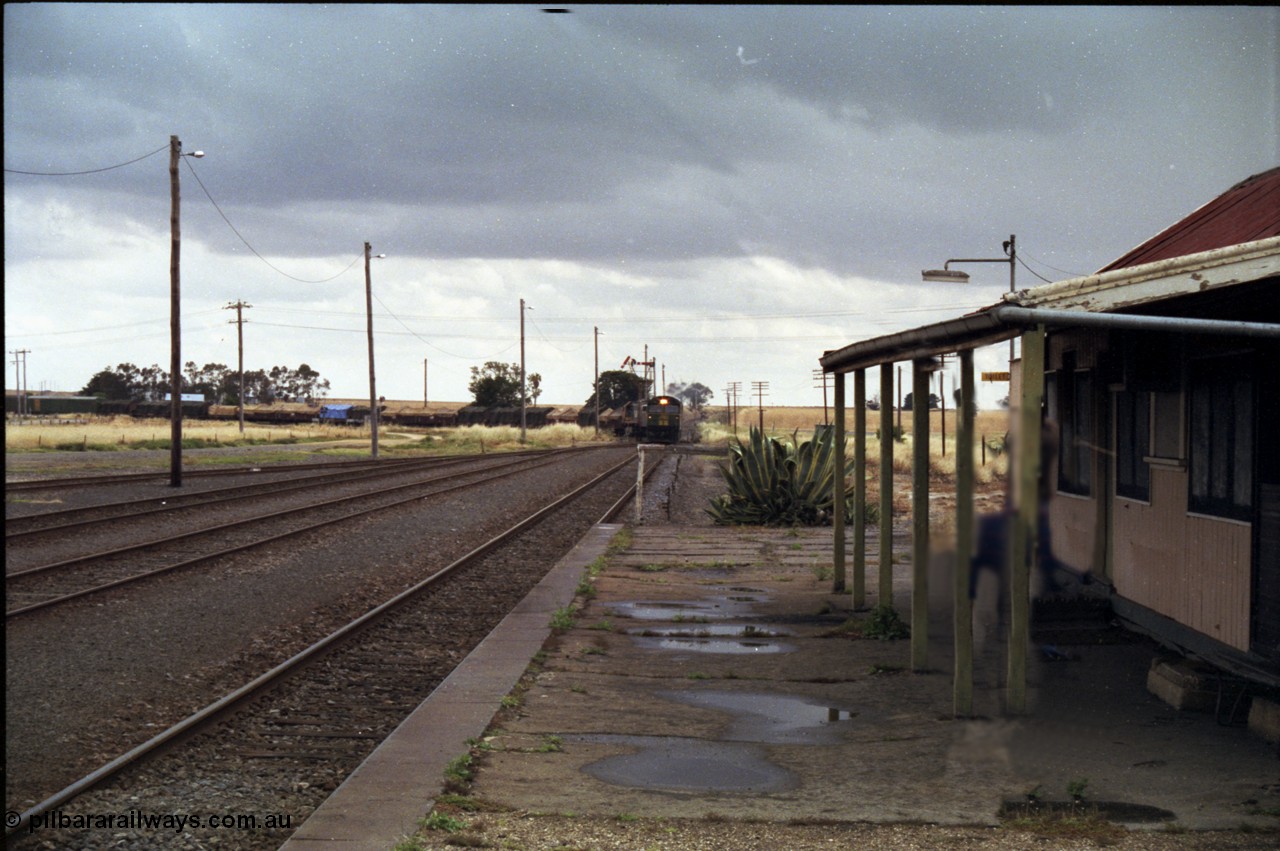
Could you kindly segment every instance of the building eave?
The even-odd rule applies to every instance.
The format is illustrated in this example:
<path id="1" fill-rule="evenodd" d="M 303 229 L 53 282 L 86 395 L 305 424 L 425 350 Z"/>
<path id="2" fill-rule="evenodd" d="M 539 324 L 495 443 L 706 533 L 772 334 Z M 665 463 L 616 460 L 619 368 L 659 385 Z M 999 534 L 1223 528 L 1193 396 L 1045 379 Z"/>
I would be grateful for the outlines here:
<path id="1" fill-rule="evenodd" d="M 1019 336 L 1029 314 L 1001 308 L 1031 308 L 1042 322 L 1045 314 L 1060 311 L 1065 315 L 1054 325 L 1072 324 L 1071 315 L 1125 313 L 1172 298 L 1222 289 L 1280 275 L 1280 236 L 1097 274 L 1068 279 L 1004 295 L 1003 301 L 962 317 L 859 342 L 826 352 L 818 359 L 825 373 L 845 373 L 886 363 L 902 362 L 995 344 Z"/>

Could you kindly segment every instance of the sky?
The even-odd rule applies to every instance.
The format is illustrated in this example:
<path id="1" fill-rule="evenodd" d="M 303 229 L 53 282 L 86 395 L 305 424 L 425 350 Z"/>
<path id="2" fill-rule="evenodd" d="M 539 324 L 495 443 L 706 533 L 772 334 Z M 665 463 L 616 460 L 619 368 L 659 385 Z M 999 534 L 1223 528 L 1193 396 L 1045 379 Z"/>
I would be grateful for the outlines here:
<path id="1" fill-rule="evenodd" d="M 1271 7 L 758 6 L 538 6 L 9 3 L 4 5 L 5 384 L 12 389 L 23 349 L 28 390 L 79 391 L 99 369 L 170 364 L 170 136 L 182 140 L 180 179 L 182 360 L 237 366 L 234 302 L 245 301 L 245 369 L 308 365 L 330 381 L 332 398 L 369 398 L 364 242 L 372 245 L 371 277 L 377 394 L 390 400 L 467 402 L 472 367 L 520 361 L 521 299 L 525 300 L 525 370 L 542 375 L 542 404 L 582 404 L 591 394 L 597 343 L 601 372 L 651 357 L 659 383 L 702 382 L 719 405 L 735 381 L 744 405 L 823 405 L 818 359 L 828 349 L 958 316 L 997 301 L 1009 287 L 1008 263 L 969 264 L 970 284 L 923 283 L 920 272 L 952 258 L 1004 258 L 1002 243 L 1016 233 L 1018 289 L 1093 272 L 1244 179 L 1279 164 L 1280 12 Z M 1005 369 L 1005 345 L 979 351 L 979 371 Z M 1007 384 L 980 385 L 984 408 L 1007 394 Z"/>

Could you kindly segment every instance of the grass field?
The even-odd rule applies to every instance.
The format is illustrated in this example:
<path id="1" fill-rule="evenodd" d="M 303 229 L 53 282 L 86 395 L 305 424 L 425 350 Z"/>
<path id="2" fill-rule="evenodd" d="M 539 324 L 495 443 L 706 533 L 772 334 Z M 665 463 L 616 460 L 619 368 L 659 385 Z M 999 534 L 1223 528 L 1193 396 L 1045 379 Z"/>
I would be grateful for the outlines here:
<path id="1" fill-rule="evenodd" d="M 170 448 L 170 421 L 163 419 L 136 419 L 125 416 L 106 417 L 70 418 L 17 425 L 10 421 L 5 432 L 5 452 L 106 452 Z M 379 431 L 379 449 L 388 453 L 447 454 L 567 446 L 594 440 L 594 430 L 570 425 L 557 425 L 545 428 L 526 430 L 526 444 L 520 444 L 520 428 L 474 426 L 437 429 L 409 429 L 383 426 Z M 278 425 L 247 424 L 242 435 L 236 422 L 187 419 L 183 423 L 183 447 L 190 449 L 245 446 L 261 446 L 265 451 L 274 446 L 304 443 L 315 444 L 328 454 L 368 454 L 371 431 L 367 428 L 311 424 Z"/>
<path id="2" fill-rule="evenodd" d="M 140 420 L 125 416 L 75 418 L 18 424 L 11 420 L 5 432 L 5 452 L 109 452 L 169 449 L 170 423 L 163 419 Z M 595 430 L 567 424 L 526 430 L 526 443 L 521 444 L 519 428 L 474 426 L 427 429 L 383 426 L 379 432 L 379 450 L 386 454 L 452 454 L 513 451 L 522 448 L 550 448 L 595 442 Z M 366 428 L 312 424 L 278 425 L 247 424 L 242 435 L 236 422 L 188 419 L 183 422 L 184 449 L 259 446 L 266 457 L 272 447 L 291 444 L 314 444 L 314 452 L 338 456 L 360 456 L 369 453 L 370 431 Z M 1008 423 L 1008 411 L 983 411 L 977 416 L 975 441 L 976 479 L 980 485 L 1003 479 L 1008 461 L 1001 450 Z M 810 440 L 815 426 L 824 422 L 823 408 L 768 408 L 764 413 L 765 432 L 780 439 Z M 931 412 L 931 475 L 941 483 L 954 479 L 955 414 L 947 411 L 945 443 L 941 411 Z M 725 424 L 725 408 L 709 408 L 699 428 L 702 443 L 709 447 L 725 447 L 734 436 L 733 429 Z M 878 476 L 879 412 L 868 412 L 868 475 L 873 479 Z M 910 442 L 900 441 L 893 446 L 895 475 L 909 473 L 911 465 Z M 738 437 L 745 439 L 750 428 L 760 422 L 757 410 L 742 408 L 738 417 Z M 909 436 L 912 426 L 912 412 L 894 413 L 894 419 Z M 849 410 L 845 427 L 852 433 L 853 417 Z M 600 441 L 610 441 L 614 438 L 601 434 Z M 853 452 L 851 433 L 848 453 Z"/>

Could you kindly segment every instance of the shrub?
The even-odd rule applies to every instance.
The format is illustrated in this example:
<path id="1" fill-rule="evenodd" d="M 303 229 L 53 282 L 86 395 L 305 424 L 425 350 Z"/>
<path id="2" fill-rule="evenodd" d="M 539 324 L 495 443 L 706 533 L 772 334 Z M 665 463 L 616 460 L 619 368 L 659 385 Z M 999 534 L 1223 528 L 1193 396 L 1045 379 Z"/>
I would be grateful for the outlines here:
<path id="1" fill-rule="evenodd" d="M 835 475 L 834 431 L 825 428 L 812 440 L 798 442 L 794 433 L 787 443 L 767 436 L 753 427 L 747 442 L 735 441 L 729 446 L 729 461 L 720 468 L 729 492 L 713 500 L 707 511 L 717 523 L 724 525 L 761 525 L 810 526 L 831 523 Z M 846 518 L 851 514 L 852 492 L 850 488 L 846 496 Z M 846 458 L 846 470 L 851 470 L 852 464 Z"/>

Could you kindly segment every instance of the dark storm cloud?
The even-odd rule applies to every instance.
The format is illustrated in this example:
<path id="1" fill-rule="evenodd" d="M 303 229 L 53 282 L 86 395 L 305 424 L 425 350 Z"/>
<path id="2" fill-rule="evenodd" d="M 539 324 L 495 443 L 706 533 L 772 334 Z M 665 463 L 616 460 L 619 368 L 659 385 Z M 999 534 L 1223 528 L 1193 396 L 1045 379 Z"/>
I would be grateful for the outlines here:
<path id="1" fill-rule="evenodd" d="M 939 234 L 938 219 L 954 221 L 963 244 L 988 244 L 1033 222 L 1055 236 L 1136 199 L 1105 197 L 1115 175 L 1142 169 L 1153 209 L 1182 193 L 1197 204 L 1269 162 L 1249 153 L 1220 158 L 1212 173 L 1177 174 L 1178 189 L 1165 188 L 1171 164 L 1187 162 L 1225 134 L 1268 127 L 1256 110 L 1232 131 L 1213 110 L 1236 99 L 1266 100 L 1238 89 L 1275 51 L 1273 10 L 965 7 L 581 7 L 566 15 L 544 15 L 534 7 L 358 5 L 288 6 L 37 4 L 5 8 L 6 166 L 47 171 L 114 162 L 163 146 L 171 133 L 210 155 L 194 166 L 224 210 L 261 251 L 287 256 L 335 255 L 369 237 L 404 254 L 579 259 L 603 263 L 769 253 L 798 263 L 880 275 L 902 274 L 886 246 L 911 243 L 924 258 L 956 252 L 957 231 Z M 94 179 L 106 190 L 137 197 L 125 214 L 150 221 L 164 178 L 162 157 Z M 192 232 L 222 253 L 248 251 L 212 210 L 189 202 Z M 1096 266 L 1137 242 L 1121 231 L 1070 260 Z M 13 187 L 58 181 L 9 175 Z M 1262 151 L 1274 155 L 1274 113 Z M 201 198 L 184 169 L 184 198 Z M 1052 206 L 1066 185 L 1071 208 Z"/>

